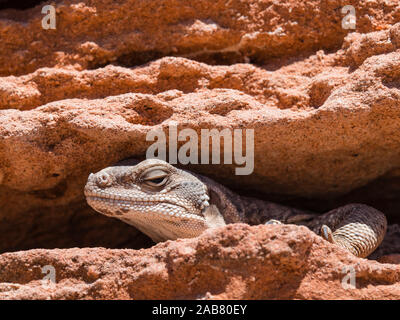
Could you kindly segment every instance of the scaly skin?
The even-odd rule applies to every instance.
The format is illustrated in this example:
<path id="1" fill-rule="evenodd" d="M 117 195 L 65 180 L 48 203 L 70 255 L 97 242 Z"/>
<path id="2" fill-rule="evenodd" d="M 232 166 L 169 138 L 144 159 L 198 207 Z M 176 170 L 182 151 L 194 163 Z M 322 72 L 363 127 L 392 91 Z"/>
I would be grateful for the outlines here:
<path id="1" fill-rule="evenodd" d="M 294 223 L 306 226 L 327 240 L 348 250 L 356 256 L 365 257 L 374 251 L 382 241 L 386 232 L 387 224 L 385 216 L 376 209 L 360 204 L 350 204 L 321 215 L 308 212 L 257 199 L 239 196 L 223 186 L 206 177 L 180 170 L 161 160 L 149 159 L 139 163 L 135 160 L 128 160 L 90 175 L 84 191 L 89 205 L 102 214 L 119 219 L 134 226 L 150 237 L 156 242 L 198 236 L 205 230 L 230 223 L 241 222 L 252 224 L 268 223 L 266 224 Z"/>

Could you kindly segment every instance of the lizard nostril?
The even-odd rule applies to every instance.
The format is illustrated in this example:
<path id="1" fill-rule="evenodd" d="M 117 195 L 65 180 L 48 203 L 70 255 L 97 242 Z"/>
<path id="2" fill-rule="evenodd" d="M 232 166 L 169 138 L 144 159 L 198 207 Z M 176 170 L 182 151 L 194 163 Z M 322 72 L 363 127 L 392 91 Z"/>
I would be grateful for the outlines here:
<path id="1" fill-rule="evenodd" d="M 101 187 L 107 187 L 111 185 L 112 183 L 112 179 L 110 175 L 106 173 L 101 173 L 103 174 L 98 175 L 96 180 L 97 184 Z"/>

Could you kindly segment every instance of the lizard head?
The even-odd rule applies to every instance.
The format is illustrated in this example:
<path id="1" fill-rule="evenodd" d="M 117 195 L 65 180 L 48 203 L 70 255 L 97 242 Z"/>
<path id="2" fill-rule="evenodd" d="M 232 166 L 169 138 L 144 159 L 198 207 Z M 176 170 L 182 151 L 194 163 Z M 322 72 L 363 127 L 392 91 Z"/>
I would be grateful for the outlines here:
<path id="1" fill-rule="evenodd" d="M 130 161 L 106 168 L 89 176 L 84 192 L 89 205 L 98 212 L 108 216 L 117 218 L 134 226 L 149 236 L 156 242 L 172 239 L 194 237 L 199 235 L 208 227 L 205 215 L 210 206 L 208 191 L 206 185 L 192 174 L 176 168 L 164 161 L 156 159 L 149 159 L 133 165 Z"/>

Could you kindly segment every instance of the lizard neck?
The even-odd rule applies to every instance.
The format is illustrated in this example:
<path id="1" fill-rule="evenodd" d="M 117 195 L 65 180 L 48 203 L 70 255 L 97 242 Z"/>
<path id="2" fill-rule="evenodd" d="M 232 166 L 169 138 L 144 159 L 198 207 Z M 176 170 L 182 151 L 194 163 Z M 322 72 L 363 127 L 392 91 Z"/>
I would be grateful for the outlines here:
<path id="1" fill-rule="evenodd" d="M 210 198 L 210 204 L 215 205 L 224 219 L 226 223 L 232 223 L 241 222 L 253 225 L 263 224 L 269 220 L 272 219 L 278 220 L 284 223 L 295 223 L 307 225 L 308 220 L 313 216 L 312 214 L 296 209 L 288 207 L 271 202 L 254 198 L 241 196 L 232 191 L 220 184 L 204 176 L 196 175 L 207 187 Z"/>

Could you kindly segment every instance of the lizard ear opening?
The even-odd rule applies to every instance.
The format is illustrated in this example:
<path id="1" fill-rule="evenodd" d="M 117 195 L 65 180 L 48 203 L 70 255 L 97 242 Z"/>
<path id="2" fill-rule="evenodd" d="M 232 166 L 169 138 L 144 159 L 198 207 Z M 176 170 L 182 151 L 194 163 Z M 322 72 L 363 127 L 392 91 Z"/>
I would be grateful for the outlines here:
<path id="1" fill-rule="evenodd" d="M 219 195 L 220 194 L 208 186 L 208 191 L 210 199 L 209 202 L 211 207 L 213 204 L 218 210 L 221 213 L 223 213 L 225 209 L 225 206 L 223 201 Z"/>
<path id="2" fill-rule="evenodd" d="M 205 184 L 207 188 L 209 199 L 208 201 L 211 207 L 213 204 L 223 217 L 226 223 L 234 223 L 242 221 L 245 214 L 245 209 L 243 204 L 241 201 L 239 196 L 234 193 L 218 183 L 204 176 L 192 174 Z"/>
<path id="3" fill-rule="evenodd" d="M 244 209 L 237 195 L 232 192 L 226 188 L 214 182 L 207 183 L 207 187 L 210 199 L 209 202 L 211 206 L 214 205 L 222 215 L 226 223 L 231 223 L 240 222 L 241 218 L 244 214 Z"/>
<path id="4" fill-rule="evenodd" d="M 218 209 L 215 205 L 211 205 L 203 211 L 203 215 L 206 221 L 207 226 L 210 228 L 215 228 L 226 225 L 226 224 L 222 215 Z"/>

